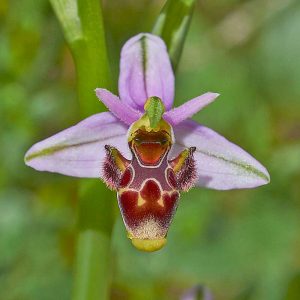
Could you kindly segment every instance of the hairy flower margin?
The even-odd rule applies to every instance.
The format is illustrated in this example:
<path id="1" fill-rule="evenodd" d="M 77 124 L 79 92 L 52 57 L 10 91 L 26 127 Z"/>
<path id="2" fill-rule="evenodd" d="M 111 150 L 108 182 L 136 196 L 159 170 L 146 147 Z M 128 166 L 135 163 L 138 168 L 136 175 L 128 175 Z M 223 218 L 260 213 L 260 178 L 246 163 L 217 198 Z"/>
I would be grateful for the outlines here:
<path id="1" fill-rule="evenodd" d="M 138 249 L 148 251 L 158 250 L 164 245 L 169 226 L 177 207 L 180 191 L 186 191 L 192 186 L 223 190 L 252 188 L 269 183 L 270 178 L 268 172 L 261 164 L 246 152 L 214 131 L 190 119 L 196 113 L 217 98 L 219 94 L 209 92 L 195 98 L 172 110 L 174 98 L 174 76 L 165 44 L 159 37 L 145 32 L 128 40 L 121 50 L 119 85 L 119 98 L 105 89 L 97 88 L 96 95 L 110 111 L 96 114 L 63 131 L 32 146 L 25 155 L 25 163 L 37 170 L 55 172 L 75 177 L 100 178 L 105 181 L 110 188 L 117 190 L 120 209 L 129 237 Z M 148 164 L 142 162 L 144 157 Z M 166 181 L 164 185 L 161 181 Z"/>

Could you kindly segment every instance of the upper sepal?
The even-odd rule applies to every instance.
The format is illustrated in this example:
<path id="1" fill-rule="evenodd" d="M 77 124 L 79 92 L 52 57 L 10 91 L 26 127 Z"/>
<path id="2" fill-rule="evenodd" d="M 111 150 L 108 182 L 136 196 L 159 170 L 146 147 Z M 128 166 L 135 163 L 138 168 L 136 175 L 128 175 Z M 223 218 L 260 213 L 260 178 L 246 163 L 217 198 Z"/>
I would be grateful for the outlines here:
<path id="1" fill-rule="evenodd" d="M 119 84 L 119 93 L 121 101 L 125 102 L 135 109 L 137 109 L 143 112 L 145 103 L 148 98 L 155 96 L 161 98 L 167 110 L 171 109 L 174 98 L 174 75 L 166 47 L 162 39 L 157 36 L 147 33 L 143 33 L 135 36 L 127 41 L 123 47 L 121 53 Z"/>

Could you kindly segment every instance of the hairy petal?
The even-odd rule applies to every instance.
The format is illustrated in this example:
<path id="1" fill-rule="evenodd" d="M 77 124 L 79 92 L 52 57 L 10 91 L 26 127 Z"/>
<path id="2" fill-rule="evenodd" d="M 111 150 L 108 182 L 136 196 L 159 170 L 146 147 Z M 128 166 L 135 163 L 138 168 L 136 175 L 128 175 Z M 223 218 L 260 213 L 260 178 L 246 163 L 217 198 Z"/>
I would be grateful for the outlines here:
<path id="1" fill-rule="evenodd" d="M 174 76 L 166 47 L 162 39 L 154 35 L 146 33 L 142 33 L 128 40 L 123 47 L 121 53 L 119 84 L 119 92 L 121 100 L 136 109 L 144 112 L 144 105 L 147 98 L 154 96 L 159 97 L 164 103 L 167 110 L 171 109 L 174 97 Z"/>
<path id="2" fill-rule="evenodd" d="M 107 90 L 102 88 L 98 88 L 95 90 L 97 96 L 102 103 L 119 119 L 128 125 L 130 125 L 141 117 L 142 113 L 134 109 L 130 106 L 124 102 L 121 102 L 119 98 Z"/>
<path id="3" fill-rule="evenodd" d="M 27 165 L 32 167 L 37 170 L 42 171 L 46 171 L 60 173 L 66 175 L 78 177 L 96 178 L 103 177 L 102 171 L 102 167 L 105 156 L 105 145 L 108 144 L 117 148 L 127 157 L 131 157 L 127 144 L 126 135 L 128 127 L 124 125 L 114 116 L 108 112 L 94 115 L 65 130 L 62 131 L 32 146 L 25 155 L 25 161 Z"/>
<path id="4" fill-rule="evenodd" d="M 192 99 L 186 102 L 180 106 L 168 111 L 164 113 L 163 118 L 172 125 L 174 126 L 187 119 L 191 117 L 203 108 L 215 100 L 219 95 L 218 93 L 213 93 L 209 92 L 202 95 Z"/>
<path id="5" fill-rule="evenodd" d="M 174 128 L 174 132 L 176 140 L 171 156 L 175 156 L 180 151 L 185 148 L 192 147 L 197 147 L 194 153 L 197 169 L 197 174 L 198 178 L 196 182 L 196 186 L 202 186 L 219 190 L 223 190 L 245 188 L 251 188 L 262 185 L 267 184 L 270 180 L 268 172 L 261 164 L 245 151 L 236 145 L 230 142 L 223 137 L 212 130 L 191 120 L 186 120 Z"/>

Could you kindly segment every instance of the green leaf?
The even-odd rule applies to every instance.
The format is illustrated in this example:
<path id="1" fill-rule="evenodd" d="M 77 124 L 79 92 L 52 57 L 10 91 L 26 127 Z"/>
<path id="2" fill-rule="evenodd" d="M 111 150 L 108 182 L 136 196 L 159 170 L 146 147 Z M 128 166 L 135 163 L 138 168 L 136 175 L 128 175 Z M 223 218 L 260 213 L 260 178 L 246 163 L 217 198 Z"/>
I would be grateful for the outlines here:
<path id="1" fill-rule="evenodd" d="M 167 46 L 169 54 L 172 64 L 174 70 L 176 70 L 182 51 L 184 43 L 187 33 L 191 19 L 195 4 L 195 0 L 168 0 L 164 6 L 153 28 L 152 33 L 161 36 L 164 40 Z"/>
<path id="2" fill-rule="evenodd" d="M 83 38 L 83 34 L 80 20 L 78 14 L 78 9 L 77 2 L 72 0 L 49 0 L 63 28 L 64 33 L 67 41 L 70 46 L 76 42 L 76 40 Z"/>
<path id="3" fill-rule="evenodd" d="M 147 101 L 144 107 L 147 115 L 149 119 L 151 128 L 156 128 L 161 119 L 164 112 L 165 112 L 165 108 L 163 103 L 161 99 L 157 97 L 150 97 Z"/>

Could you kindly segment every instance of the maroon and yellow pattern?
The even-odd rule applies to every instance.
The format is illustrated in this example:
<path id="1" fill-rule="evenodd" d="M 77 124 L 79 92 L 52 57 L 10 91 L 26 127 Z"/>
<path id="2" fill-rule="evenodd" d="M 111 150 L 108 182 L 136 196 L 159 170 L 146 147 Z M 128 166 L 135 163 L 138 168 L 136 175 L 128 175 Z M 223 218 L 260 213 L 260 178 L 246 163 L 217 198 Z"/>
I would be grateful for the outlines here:
<path id="1" fill-rule="evenodd" d="M 126 160 L 117 149 L 106 145 L 107 155 L 103 170 L 105 181 L 110 188 L 116 190 L 118 194 L 118 202 L 129 238 L 131 239 L 134 246 L 143 251 L 156 251 L 163 247 L 166 242 L 166 237 L 169 227 L 177 208 L 180 192 L 189 189 L 193 184 L 196 177 L 193 153 L 195 149 L 191 148 L 183 151 L 174 160 L 168 160 L 168 155 L 173 143 L 173 135 L 171 126 L 165 121 L 161 119 L 155 128 L 151 127 L 146 114 L 129 128 L 128 143 L 132 153 L 132 160 Z"/>

